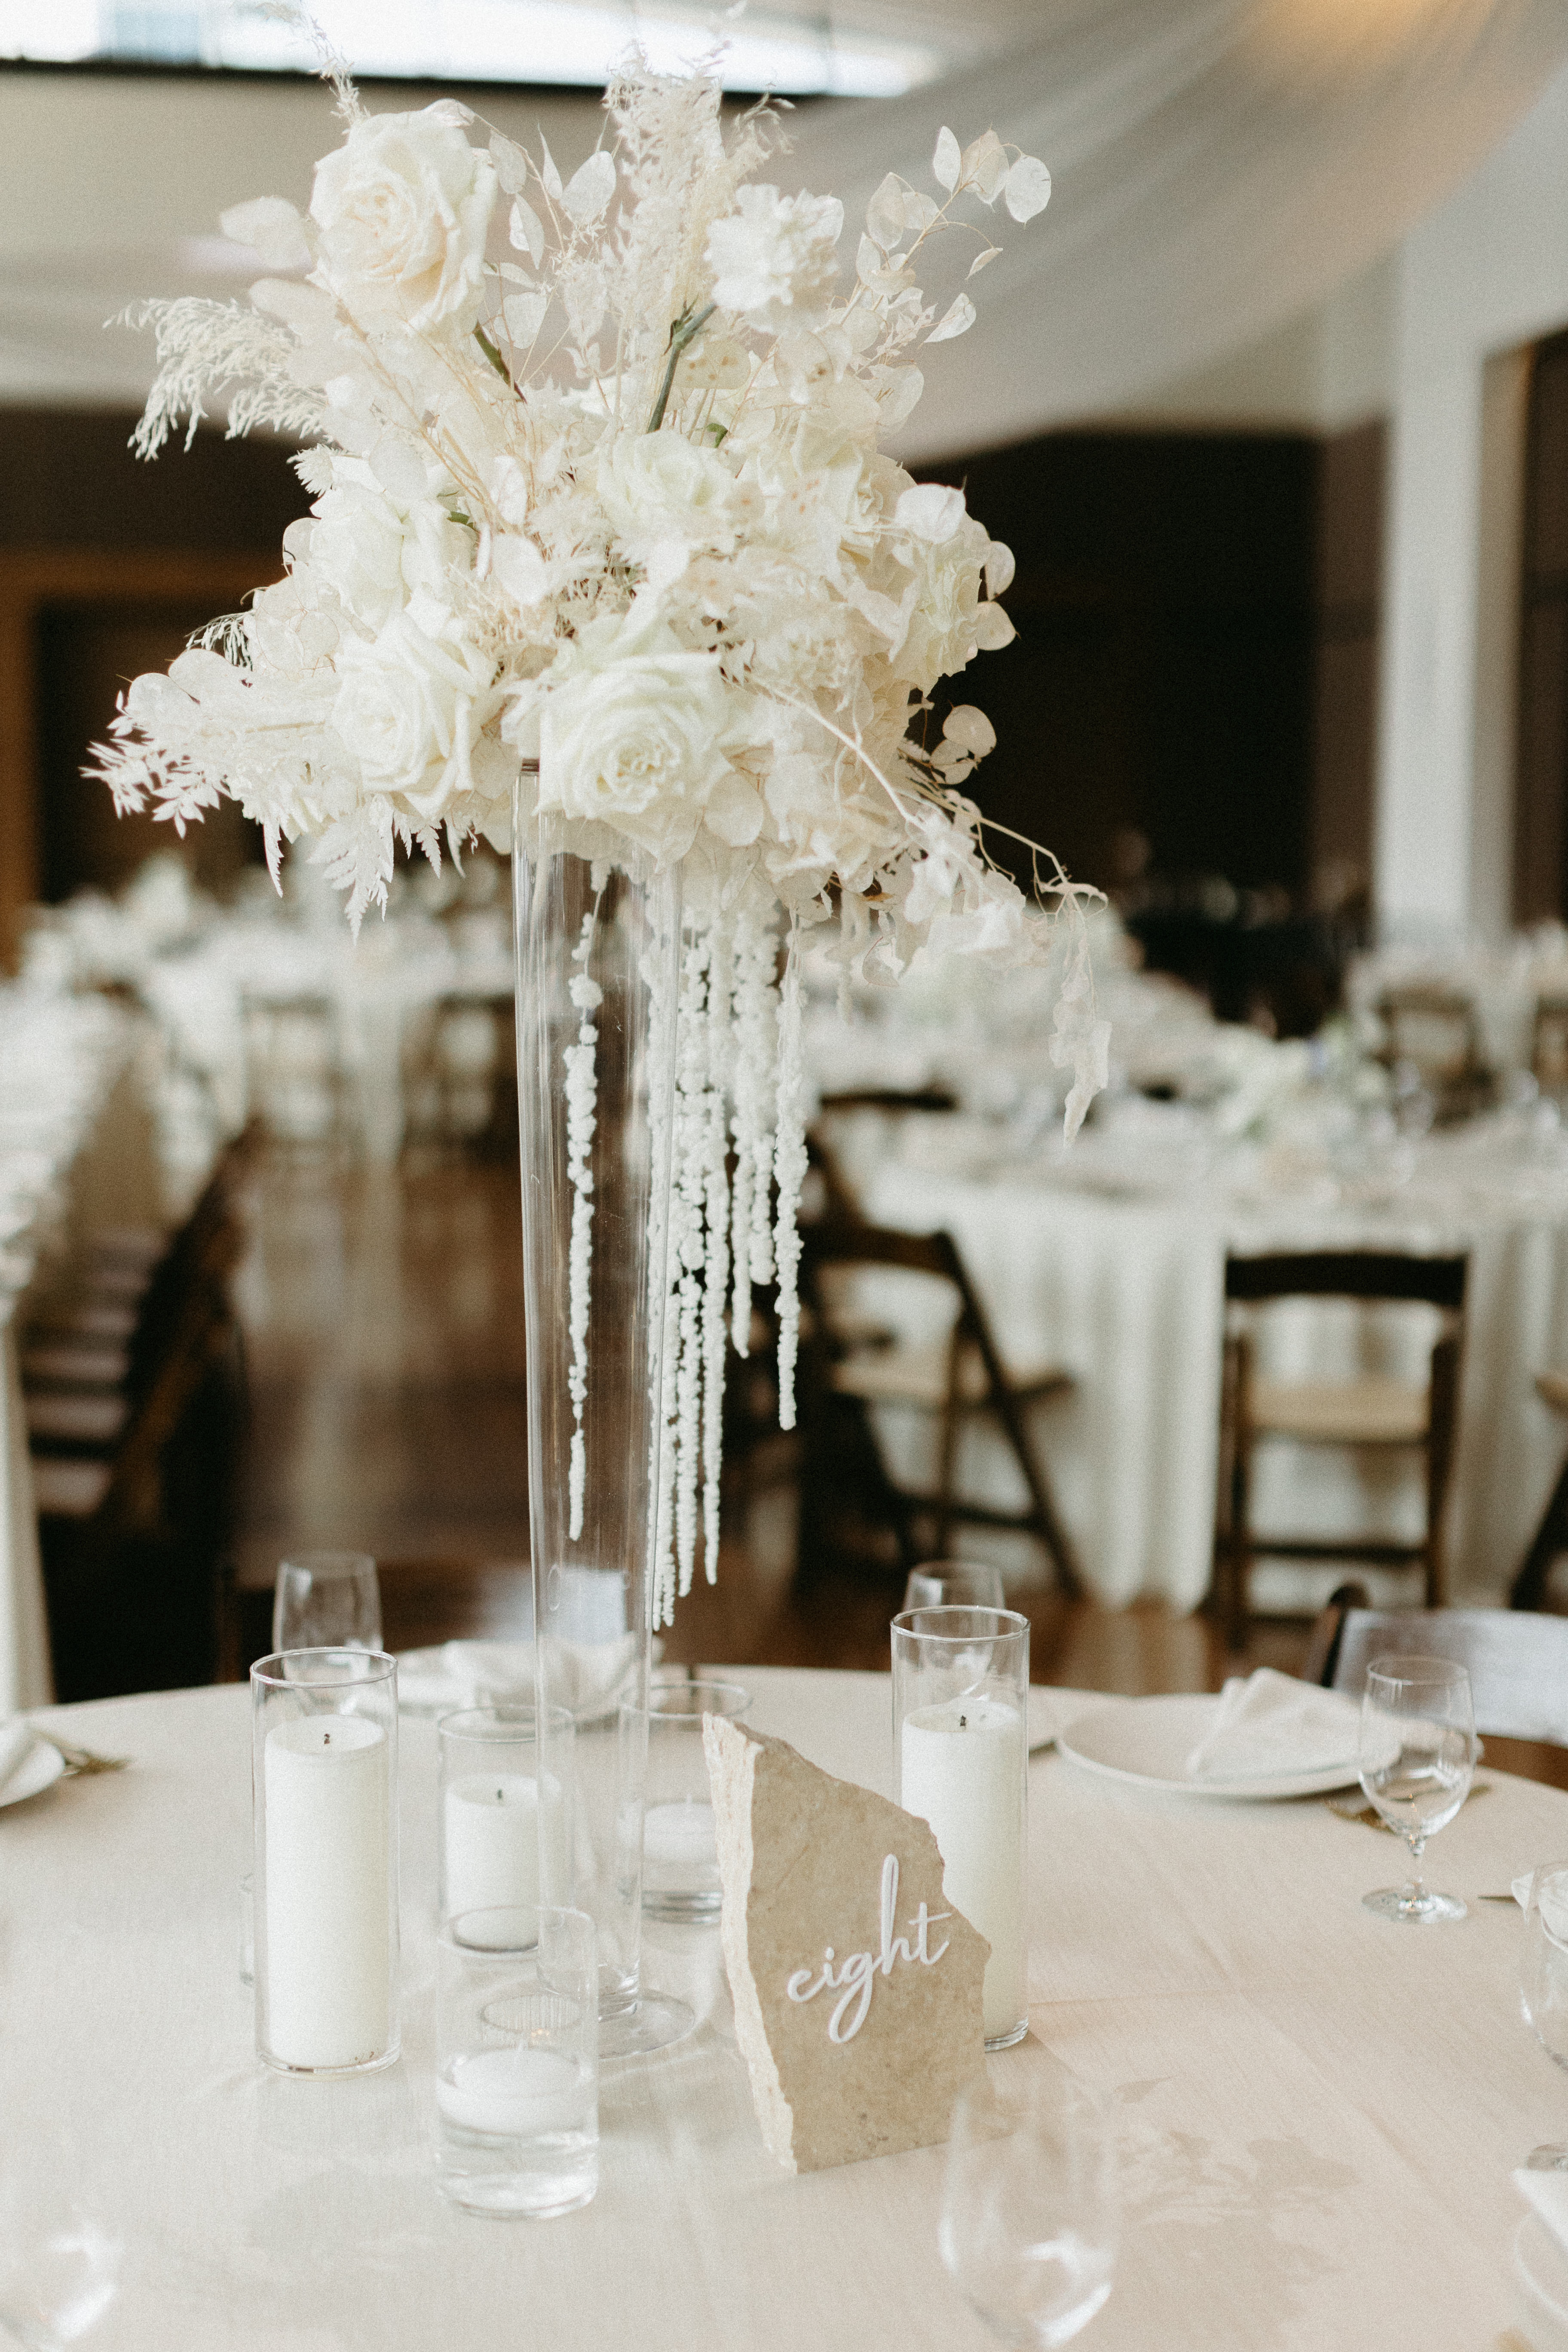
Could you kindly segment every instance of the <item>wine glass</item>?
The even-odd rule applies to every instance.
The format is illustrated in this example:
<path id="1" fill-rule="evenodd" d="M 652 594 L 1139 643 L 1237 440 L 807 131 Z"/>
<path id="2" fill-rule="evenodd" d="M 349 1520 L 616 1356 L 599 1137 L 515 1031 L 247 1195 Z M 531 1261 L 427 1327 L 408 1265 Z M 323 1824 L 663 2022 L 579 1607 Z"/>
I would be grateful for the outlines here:
<path id="1" fill-rule="evenodd" d="M 1521 1968 L 1521 2001 L 1524 2014 L 1543 2048 L 1560 2066 L 1568 2071 L 1568 1863 L 1542 1864 L 1533 1873 L 1527 1906 Z M 1568 2171 L 1568 2147 L 1544 2144 L 1531 2151 L 1525 2168 Z"/>
<path id="2" fill-rule="evenodd" d="M 309 1648 L 345 1648 L 379 1652 L 383 1646 L 381 1604 L 374 1560 L 367 1555 L 353 1552 L 303 1552 L 279 1564 L 275 1585 L 272 1644 L 275 1653 Z"/>
<path id="3" fill-rule="evenodd" d="M 1113 2146 L 1100 2104 L 1069 2075 L 1013 2060 L 996 2067 L 962 2096 L 954 2111 L 939 2225 L 939 2248 L 944 2266 L 966 2300 L 994 2335 L 1022 2352 L 1064 2345 L 1092 2320 L 1110 2294 L 1119 2232 Z"/>
<path id="4" fill-rule="evenodd" d="M 1004 1610 L 1006 1606 L 1001 1572 L 994 1567 L 944 1560 L 927 1562 L 909 1573 L 902 1606 L 905 1611 L 926 1607 L 952 1605 Z"/>
<path id="5" fill-rule="evenodd" d="M 1426 1840 L 1454 1818 L 1468 1792 L 1476 1755 L 1472 1694 L 1468 1671 L 1461 1665 L 1438 1658 L 1394 1655 L 1373 1660 L 1368 1668 L 1363 1704 L 1359 1777 L 1363 1791 L 1385 1823 L 1404 1837 L 1410 1848 L 1415 1876 L 1410 1884 L 1366 1895 L 1363 1903 L 1380 1916 L 1423 1925 L 1464 1918 L 1468 1906 L 1458 1897 L 1431 1891 L 1423 1885 L 1419 1870 Z"/>

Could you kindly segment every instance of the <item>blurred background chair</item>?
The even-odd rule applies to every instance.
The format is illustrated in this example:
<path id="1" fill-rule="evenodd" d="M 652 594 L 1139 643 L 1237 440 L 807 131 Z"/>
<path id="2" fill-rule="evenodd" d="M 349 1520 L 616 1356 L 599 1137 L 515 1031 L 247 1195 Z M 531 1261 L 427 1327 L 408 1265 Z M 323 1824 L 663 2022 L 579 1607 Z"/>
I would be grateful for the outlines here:
<path id="1" fill-rule="evenodd" d="M 1471 1680 L 1477 1728 L 1487 1740 L 1489 1761 L 1568 1787 L 1568 1618 L 1502 1609 L 1378 1610 L 1367 1606 L 1365 1588 L 1351 1580 L 1337 1590 L 1315 1623 L 1302 1677 L 1357 1696 L 1363 1689 L 1368 1664 L 1384 1656 L 1436 1656 L 1465 1665 Z M 1556 1752 L 1543 1758 L 1527 1752 L 1542 1745 Z"/>
<path id="2" fill-rule="evenodd" d="M 144 1247 L 101 1245 L 90 1260 L 79 1303 L 32 1331 L 22 1353 L 24 1395 L 57 1688 L 63 1700 L 211 1680 L 220 1663 L 222 1596 L 235 1516 L 246 1404 L 245 1355 L 229 1289 L 245 1242 L 234 1194 L 245 1150 L 234 1146 L 222 1158 L 190 1215 L 152 1263 Z"/>
<path id="3" fill-rule="evenodd" d="M 1028 1427 L 1026 1409 L 1071 1385 L 1070 1375 L 1057 1364 L 1009 1366 L 1003 1360 L 959 1251 L 946 1233 L 914 1234 L 873 1226 L 852 1215 L 828 1215 L 805 1230 L 800 1276 L 803 1307 L 799 1559 L 804 1582 L 835 1547 L 834 1504 L 852 1496 L 862 1514 L 892 1528 L 901 1577 L 925 1558 L 945 1556 L 954 1523 L 1027 1532 L 1047 1550 L 1062 1591 L 1075 1597 L 1081 1590 L 1080 1570 Z M 1026 1507 L 1015 1510 L 983 1503 L 962 1490 L 960 1448 L 965 1427 L 983 1417 L 1000 1429 L 1027 1492 Z M 935 1458 L 931 1481 L 914 1488 L 891 1474 L 875 1426 L 877 1408 L 910 1409 L 930 1425 Z M 946 1297 L 921 1318 L 930 1328 L 912 1337 L 885 1324 L 867 1276 L 918 1277 Z"/>
<path id="4" fill-rule="evenodd" d="M 1230 1645 L 1240 1646 L 1249 1620 L 1251 1570 L 1258 1555 L 1301 1560 L 1352 1560 L 1389 1567 L 1420 1567 L 1427 1607 L 1438 1606 L 1443 1597 L 1442 1522 L 1453 1464 L 1467 1256 L 1427 1257 L 1375 1252 L 1306 1252 L 1227 1258 L 1225 1279 L 1227 1315 L 1221 1412 L 1221 1490 L 1215 1551 L 1218 1609 Z M 1279 1438 L 1301 1445 L 1420 1451 L 1426 1465 L 1425 1525 L 1418 1540 L 1263 1532 L 1252 1524 L 1254 1457 L 1259 1442 Z M 1254 1322 L 1258 1308 L 1296 1297 L 1425 1303 L 1442 1318 L 1430 1355 L 1427 1381 L 1419 1387 L 1376 1373 L 1345 1382 L 1283 1381 L 1258 1376 Z"/>
<path id="5" fill-rule="evenodd" d="M 1556 1559 L 1568 1549 L 1568 1460 L 1566 1456 L 1538 1528 L 1510 1588 L 1510 1608 L 1524 1611 L 1539 1609 L 1544 1598 L 1551 1571 Z M 1536 1375 L 1535 1391 L 1542 1402 L 1559 1415 L 1568 1419 L 1568 1371 L 1548 1370 Z"/>

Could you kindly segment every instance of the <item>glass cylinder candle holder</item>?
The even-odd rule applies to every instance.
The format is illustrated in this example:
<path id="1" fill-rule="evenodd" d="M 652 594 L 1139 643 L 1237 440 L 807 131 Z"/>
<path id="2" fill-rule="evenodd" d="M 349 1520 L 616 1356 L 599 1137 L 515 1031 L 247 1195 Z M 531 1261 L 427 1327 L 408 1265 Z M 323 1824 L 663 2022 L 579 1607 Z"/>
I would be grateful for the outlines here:
<path id="1" fill-rule="evenodd" d="M 547 1709 L 546 1742 L 551 1769 L 541 1773 L 537 1713 L 527 1705 L 499 1703 L 447 1715 L 438 1723 L 437 1919 L 442 1927 L 460 1914 L 491 1920 L 506 1908 L 517 1912 L 565 1902 L 572 1889 L 574 1720 L 566 1708 Z"/>
<path id="2" fill-rule="evenodd" d="M 255 1979 L 258 2054 L 280 2072 L 331 2075 L 361 2073 L 389 2065 L 399 2056 L 396 1662 L 384 1654 L 345 1649 L 309 1649 L 272 1654 L 251 1666 L 253 1735 Z"/>
<path id="3" fill-rule="evenodd" d="M 1006 1610 L 948 1605 L 907 1610 L 892 1622 L 893 1759 L 896 1801 L 931 1827 L 942 1856 L 944 1896 L 991 1944 L 983 1989 L 986 2049 L 1003 2049 L 1021 2040 L 1028 2029 L 1026 1905 L 1028 1620 Z"/>
<path id="4" fill-rule="evenodd" d="M 595 1922 L 570 1907 L 537 1906 L 521 1934 L 515 1913 L 462 1913 L 446 1924 L 438 1941 L 437 1995 L 437 2178 L 442 2195 L 467 2211 L 498 2217 L 552 2218 L 590 2202 L 598 2183 L 598 1969 Z"/>
<path id="5" fill-rule="evenodd" d="M 712 1715 L 739 1721 L 750 1706 L 750 1693 L 739 1685 L 715 1680 L 694 1680 L 655 1684 L 648 1692 L 646 1799 L 643 1829 L 643 1910 L 650 1917 L 677 1922 L 715 1921 L 721 1906 L 714 1816 L 702 1734 L 704 1717 Z"/>

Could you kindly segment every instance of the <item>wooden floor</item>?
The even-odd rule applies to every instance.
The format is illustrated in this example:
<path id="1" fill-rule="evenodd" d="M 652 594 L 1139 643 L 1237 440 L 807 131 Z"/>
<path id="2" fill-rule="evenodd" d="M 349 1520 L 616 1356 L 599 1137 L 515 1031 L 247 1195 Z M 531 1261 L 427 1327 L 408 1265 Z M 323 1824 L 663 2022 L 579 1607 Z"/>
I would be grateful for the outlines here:
<path id="1" fill-rule="evenodd" d="M 255 1411 L 237 1566 L 258 1645 L 265 1647 L 266 1600 L 278 1561 L 292 1549 L 330 1547 L 369 1550 L 381 1565 L 387 1643 L 397 1649 L 466 1634 L 503 1635 L 518 1627 L 527 1552 L 523 1326 L 517 1171 L 509 1165 L 437 1164 L 378 1172 L 267 1160 L 257 1170 L 248 1202 L 252 1238 L 238 1288 Z M 665 1654 L 677 1662 L 886 1667 L 889 1618 L 900 1597 L 886 1581 L 850 1578 L 815 1586 L 807 1606 L 793 1590 L 792 1499 L 785 1486 L 767 1492 L 725 1541 L 716 1587 L 700 1586 L 680 1607 Z M 1046 1580 L 1009 1587 L 1009 1601 L 1031 1617 L 1036 1679 L 1126 1694 L 1215 1688 L 1237 1666 L 1205 1618 L 1176 1618 L 1156 1603 L 1118 1612 L 1061 1602 Z M 1300 1629 L 1260 1628 L 1240 1664 L 1293 1666 L 1301 1655 Z"/>

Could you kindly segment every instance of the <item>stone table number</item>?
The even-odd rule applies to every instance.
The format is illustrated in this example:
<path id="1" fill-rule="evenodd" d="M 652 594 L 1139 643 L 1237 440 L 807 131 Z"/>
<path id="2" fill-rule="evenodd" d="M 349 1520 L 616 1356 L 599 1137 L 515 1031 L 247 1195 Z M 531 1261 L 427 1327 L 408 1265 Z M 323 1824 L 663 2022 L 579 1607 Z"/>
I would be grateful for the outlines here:
<path id="1" fill-rule="evenodd" d="M 956 2096 L 983 2070 L 985 1939 L 942 1898 L 943 1862 L 930 1827 L 885 1799 L 821 1771 L 783 1741 L 710 1717 L 703 1728 L 714 1804 L 722 1897 L 721 1932 L 740 2044 L 765 2144 L 789 2171 L 808 2171 L 946 2140 Z"/>

